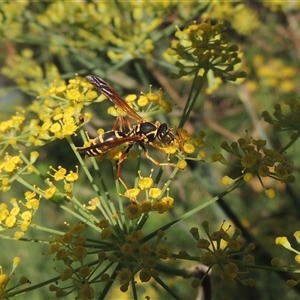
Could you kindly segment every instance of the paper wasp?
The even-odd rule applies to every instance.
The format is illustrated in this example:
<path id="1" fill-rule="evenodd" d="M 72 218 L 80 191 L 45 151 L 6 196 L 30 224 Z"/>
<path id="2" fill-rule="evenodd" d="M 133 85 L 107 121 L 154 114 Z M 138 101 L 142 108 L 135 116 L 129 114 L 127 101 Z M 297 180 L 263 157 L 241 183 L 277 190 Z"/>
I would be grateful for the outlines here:
<path id="1" fill-rule="evenodd" d="M 137 124 L 132 125 L 122 117 L 118 117 L 114 125 L 112 130 L 105 132 L 97 137 L 92 141 L 90 146 L 81 148 L 77 148 L 78 151 L 85 152 L 85 157 L 90 157 L 99 155 L 107 152 L 124 143 L 128 143 L 128 145 L 118 161 L 117 178 L 121 178 L 121 164 L 127 157 L 132 146 L 137 142 L 141 147 L 146 157 L 156 165 L 160 166 L 165 165 L 177 166 L 177 165 L 169 162 L 165 163 L 160 163 L 150 156 L 144 144 L 148 144 L 163 151 L 163 148 L 153 143 L 156 140 L 164 144 L 173 144 L 177 139 L 172 132 L 173 127 L 169 127 L 166 123 L 155 123 L 147 122 L 130 107 L 125 100 L 123 100 L 111 86 L 98 76 L 90 75 L 86 77 L 87 81 L 93 85 L 97 90 L 103 94 L 114 104 L 125 112 L 129 117 L 137 122 Z"/>

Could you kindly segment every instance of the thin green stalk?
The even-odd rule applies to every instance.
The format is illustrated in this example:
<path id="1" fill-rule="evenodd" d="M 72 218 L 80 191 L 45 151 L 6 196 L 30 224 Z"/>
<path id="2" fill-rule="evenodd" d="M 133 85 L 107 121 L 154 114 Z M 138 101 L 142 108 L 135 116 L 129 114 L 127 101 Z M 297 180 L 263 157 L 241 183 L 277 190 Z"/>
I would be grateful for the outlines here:
<path id="1" fill-rule="evenodd" d="M 155 281 L 169 293 L 174 299 L 181 300 L 181 297 L 175 292 L 177 291 L 175 291 L 166 284 L 158 277 L 154 277 Z"/>
<path id="2" fill-rule="evenodd" d="M 208 70 L 205 70 L 203 76 L 202 74 L 201 79 L 199 82 L 198 70 L 195 74 L 189 94 L 183 112 L 180 122 L 178 127 L 183 127 L 183 126 L 187 120 L 191 112 L 200 93 L 203 87 Z M 200 84 L 198 88 L 197 85 L 197 84 Z"/>

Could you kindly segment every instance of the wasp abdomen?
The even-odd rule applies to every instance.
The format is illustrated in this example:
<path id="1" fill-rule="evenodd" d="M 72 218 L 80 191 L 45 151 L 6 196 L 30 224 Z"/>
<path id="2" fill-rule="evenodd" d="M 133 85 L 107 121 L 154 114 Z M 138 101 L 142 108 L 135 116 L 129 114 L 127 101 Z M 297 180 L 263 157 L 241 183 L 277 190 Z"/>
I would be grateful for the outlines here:
<path id="1" fill-rule="evenodd" d="M 93 140 L 90 146 L 85 148 L 86 150 L 86 157 L 90 157 L 99 155 L 105 153 L 110 150 L 114 148 L 116 147 L 113 143 L 111 144 L 106 142 L 112 141 L 111 142 L 115 141 L 126 136 L 126 134 L 120 131 L 116 131 L 112 130 L 103 133 Z M 98 147 L 93 147 L 96 146 Z"/>

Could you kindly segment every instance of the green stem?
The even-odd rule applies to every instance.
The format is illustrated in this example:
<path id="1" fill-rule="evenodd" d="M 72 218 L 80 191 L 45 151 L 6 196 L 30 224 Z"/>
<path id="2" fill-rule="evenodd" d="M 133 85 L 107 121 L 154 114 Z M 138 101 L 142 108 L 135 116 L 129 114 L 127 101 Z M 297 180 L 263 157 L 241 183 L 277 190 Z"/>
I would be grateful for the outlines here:
<path id="1" fill-rule="evenodd" d="M 174 299 L 181 300 L 181 297 L 177 294 L 175 290 L 172 289 L 166 284 L 158 277 L 154 277 L 154 278 L 158 284 L 166 290 Z"/>
<path id="2" fill-rule="evenodd" d="M 202 89 L 205 82 L 205 79 L 208 72 L 208 70 L 205 70 L 203 76 L 202 74 L 201 79 L 199 82 L 198 69 L 193 80 L 191 88 L 183 111 L 182 117 L 181 119 L 178 127 L 183 127 L 183 126 L 187 120 L 191 112 L 200 93 Z M 197 84 L 200 84 L 198 88 L 197 85 Z M 194 92 L 195 90 L 195 94 Z"/>
<path id="3" fill-rule="evenodd" d="M 300 136 L 300 132 L 298 130 L 296 137 L 291 140 L 283 147 L 278 151 L 281 153 L 283 153 L 289 148 L 297 141 Z"/>

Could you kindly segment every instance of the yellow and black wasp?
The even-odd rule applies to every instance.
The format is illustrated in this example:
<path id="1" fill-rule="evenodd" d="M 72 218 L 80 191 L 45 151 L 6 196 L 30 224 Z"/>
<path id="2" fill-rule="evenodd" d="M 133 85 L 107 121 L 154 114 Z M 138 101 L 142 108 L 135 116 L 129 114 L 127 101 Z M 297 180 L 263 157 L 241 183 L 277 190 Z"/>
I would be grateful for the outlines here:
<path id="1" fill-rule="evenodd" d="M 160 163 L 150 156 L 144 144 L 148 144 L 163 151 L 163 148 L 153 143 L 156 140 L 164 144 L 173 144 L 177 139 L 172 132 L 172 127 L 170 127 L 165 123 L 159 123 L 158 121 L 155 123 L 147 122 L 130 107 L 125 100 L 121 98 L 111 86 L 98 76 L 90 75 L 86 77 L 87 81 L 93 85 L 97 90 L 103 94 L 115 105 L 123 110 L 129 117 L 137 122 L 134 126 L 122 117 L 118 117 L 114 125 L 112 130 L 105 132 L 94 139 L 88 147 L 77 148 L 78 151 L 85 152 L 85 157 L 90 157 L 99 155 L 107 152 L 124 143 L 128 143 L 128 145 L 118 161 L 117 178 L 121 178 L 121 164 L 127 157 L 132 146 L 137 142 L 143 150 L 146 157 L 156 165 L 168 165 L 177 166 L 169 162 L 165 163 Z"/>

